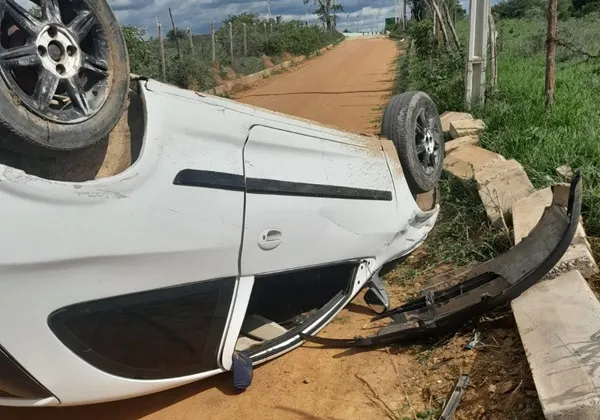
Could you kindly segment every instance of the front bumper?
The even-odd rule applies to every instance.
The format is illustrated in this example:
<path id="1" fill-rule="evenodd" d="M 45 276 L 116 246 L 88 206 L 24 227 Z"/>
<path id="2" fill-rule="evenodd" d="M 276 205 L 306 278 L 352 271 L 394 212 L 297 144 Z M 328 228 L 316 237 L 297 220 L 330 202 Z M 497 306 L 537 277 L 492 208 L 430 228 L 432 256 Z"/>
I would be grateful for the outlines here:
<path id="1" fill-rule="evenodd" d="M 446 332 L 514 299 L 549 273 L 565 253 L 574 237 L 580 216 L 582 191 L 580 172 L 577 172 L 568 189 L 568 203 L 564 200 L 566 186 L 553 186 L 553 202 L 545 210 L 539 222 L 526 238 L 507 252 L 492 260 L 479 265 L 456 277 L 451 278 L 422 291 L 420 297 L 375 317 L 373 321 L 388 317 L 394 322 L 380 330 L 375 336 L 346 339 L 334 339 L 306 336 L 302 337 L 309 341 L 332 347 L 355 347 L 384 346 L 397 342 L 413 339 L 425 335 L 433 335 Z"/>

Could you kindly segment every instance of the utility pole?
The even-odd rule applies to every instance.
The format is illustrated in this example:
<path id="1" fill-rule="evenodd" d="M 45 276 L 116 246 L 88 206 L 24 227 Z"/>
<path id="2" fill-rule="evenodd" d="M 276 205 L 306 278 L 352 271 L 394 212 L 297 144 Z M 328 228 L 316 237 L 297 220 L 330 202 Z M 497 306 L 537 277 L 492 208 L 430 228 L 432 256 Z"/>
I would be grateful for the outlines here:
<path id="1" fill-rule="evenodd" d="M 271 18 L 271 11 L 270 4 L 271 0 L 267 0 L 267 5 L 268 17 L 269 22 Z"/>
<path id="2" fill-rule="evenodd" d="M 356 33 L 360 32 L 359 31 L 359 14 L 357 11 L 356 18 Z"/>
<path id="3" fill-rule="evenodd" d="M 468 45 L 467 68 L 467 75 L 465 97 L 465 101 L 469 106 L 472 105 L 483 103 L 485 95 L 486 71 L 488 36 L 488 24 L 489 0 L 470 0 L 469 13 L 469 32 Z"/>

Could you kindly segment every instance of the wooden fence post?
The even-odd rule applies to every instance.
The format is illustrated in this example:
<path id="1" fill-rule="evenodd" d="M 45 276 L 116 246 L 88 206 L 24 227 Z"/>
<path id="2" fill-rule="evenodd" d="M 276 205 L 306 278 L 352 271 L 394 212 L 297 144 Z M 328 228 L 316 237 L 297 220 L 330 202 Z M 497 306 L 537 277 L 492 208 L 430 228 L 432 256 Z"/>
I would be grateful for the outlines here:
<path id="1" fill-rule="evenodd" d="M 545 83 L 546 105 L 546 110 L 551 111 L 553 107 L 554 103 L 555 77 L 555 53 L 557 29 L 557 0 L 549 0 L 548 9 L 547 37 L 546 44 L 547 49 L 546 60 L 546 76 Z"/>
<path id="2" fill-rule="evenodd" d="M 181 58 L 181 54 L 178 39 L 177 32 L 173 17 L 171 10 L 171 8 L 169 8 L 169 13 L 172 25 L 173 33 L 175 41 L 178 57 Z"/>
<path id="3" fill-rule="evenodd" d="M 159 51 L 161 66 L 161 73 L 163 81 L 166 81 L 166 71 L 165 54 L 163 41 L 162 34 L 162 24 L 157 21 L 157 31 L 158 35 Z"/>
<path id="4" fill-rule="evenodd" d="M 234 56 L 233 47 L 233 35 L 232 26 L 232 22 L 230 21 L 228 25 L 229 27 L 229 31 L 230 49 L 230 53 L 232 60 Z"/>
<path id="5" fill-rule="evenodd" d="M 193 37 L 192 30 L 189 26 L 187 29 L 188 34 L 189 46 L 191 51 L 195 50 L 194 49 Z"/>
<path id="6" fill-rule="evenodd" d="M 246 58 L 248 54 L 247 49 L 247 28 L 246 23 L 243 23 L 243 41 L 244 55 Z"/>
<path id="7" fill-rule="evenodd" d="M 497 72 L 497 62 L 496 51 L 497 35 L 496 31 L 495 24 L 491 10 L 491 4 L 490 2 L 489 21 L 489 30 L 490 34 L 489 38 L 490 46 L 490 85 L 494 91 L 497 86 L 498 75 Z"/>
<path id="8" fill-rule="evenodd" d="M 211 21 L 211 35 L 212 55 L 212 62 L 215 63 L 216 61 L 216 49 L 215 36 L 214 21 Z"/>

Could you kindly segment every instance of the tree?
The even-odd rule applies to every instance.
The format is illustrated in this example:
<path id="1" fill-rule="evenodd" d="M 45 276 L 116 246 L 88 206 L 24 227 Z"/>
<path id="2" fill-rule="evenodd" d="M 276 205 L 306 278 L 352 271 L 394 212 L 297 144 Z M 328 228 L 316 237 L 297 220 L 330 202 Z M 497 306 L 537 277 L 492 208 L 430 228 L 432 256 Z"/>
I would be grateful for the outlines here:
<path id="1" fill-rule="evenodd" d="M 186 39 L 187 37 L 187 31 L 183 29 L 177 28 L 175 30 L 169 30 L 166 35 L 167 39 L 172 42 L 175 42 L 175 40 Z"/>
<path id="2" fill-rule="evenodd" d="M 411 7 L 413 18 L 418 21 L 420 21 L 429 17 L 431 12 L 430 11 L 425 0 L 410 0 Z"/>
<path id="3" fill-rule="evenodd" d="M 233 26 L 244 23 L 248 25 L 255 25 L 261 22 L 259 15 L 256 13 L 251 13 L 245 12 L 238 15 L 234 15 L 230 14 L 223 22 L 223 26 L 227 26 L 230 21 Z"/>
<path id="4" fill-rule="evenodd" d="M 144 29 L 130 25 L 121 27 L 128 51 L 130 62 L 131 72 L 152 77 L 157 75 L 157 68 L 158 58 L 150 44 L 143 39 L 146 34 Z"/>
<path id="5" fill-rule="evenodd" d="M 342 12 L 344 7 L 340 4 L 335 4 L 335 0 L 303 0 L 303 3 L 306 4 L 313 2 L 317 8 L 314 12 L 318 17 L 321 22 L 326 26 L 328 32 L 332 32 L 336 30 L 336 23 L 335 12 Z"/>

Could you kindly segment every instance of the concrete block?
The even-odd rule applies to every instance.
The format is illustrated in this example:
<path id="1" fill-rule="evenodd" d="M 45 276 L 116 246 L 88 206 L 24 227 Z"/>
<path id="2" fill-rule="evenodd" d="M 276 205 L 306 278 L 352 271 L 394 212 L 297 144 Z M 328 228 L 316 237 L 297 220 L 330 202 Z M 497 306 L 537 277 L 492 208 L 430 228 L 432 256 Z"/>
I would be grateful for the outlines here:
<path id="1" fill-rule="evenodd" d="M 503 156 L 479 147 L 478 146 L 466 145 L 455 150 L 444 159 L 444 169 L 455 176 L 464 179 L 469 179 L 473 178 L 475 171 L 482 169 L 495 162 L 505 160 Z"/>
<path id="2" fill-rule="evenodd" d="M 485 124 L 482 120 L 469 119 L 465 120 L 452 121 L 449 125 L 450 127 L 450 133 L 453 138 L 457 138 L 469 135 L 475 135 L 486 128 Z"/>
<path id="3" fill-rule="evenodd" d="M 512 302 L 513 312 L 532 373 L 545 418 L 549 420 L 593 420 L 600 419 L 600 304 L 585 280 L 578 271 L 571 271 L 551 280 L 536 284 Z"/>
<path id="4" fill-rule="evenodd" d="M 534 188 L 527 175 L 520 164 L 514 160 L 505 160 L 496 162 L 482 169 L 475 172 L 475 180 L 477 181 L 479 194 L 486 211 L 489 220 L 493 223 L 501 221 L 502 214 L 506 221 L 510 221 L 513 204 L 519 200 L 530 195 Z"/>
<path id="5" fill-rule="evenodd" d="M 454 121 L 463 120 L 471 120 L 474 118 L 471 114 L 463 112 L 445 111 L 440 117 L 443 132 L 447 132 L 450 131 L 450 122 Z"/>
<path id="6" fill-rule="evenodd" d="M 469 135 L 445 142 L 445 154 L 448 154 L 457 149 L 464 146 L 469 145 L 473 145 L 477 147 L 479 140 L 477 135 Z"/>
<path id="7" fill-rule="evenodd" d="M 574 174 L 571 167 L 567 165 L 563 165 L 557 168 L 556 169 L 556 173 L 563 178 L 568 181 L 572 178 Z"/>
<path id="8" fill-rule="evenodd" d="M 515 244 L 519 243 L 524 237 L 526 237 L 541 218 L 545 207 L 551 204 L 553 196 L 551 188 L 545 188 L 534 193 L 518 201 L 513 205 L 512 212 L 513 227 Z M 555 277 L 563 273 L 576 269 L 587 278 L 599 273 L 598 267 L 591 251 L 582 222 L 580 221 L 574 238 L 569 248 L 559 262 L 545 278 L 550 279 Z M 559 196 L 558 202 L 566 207 L 567 200 L 561 200 Z M 559 188 L 559 192 L 564 189 Z"/>

